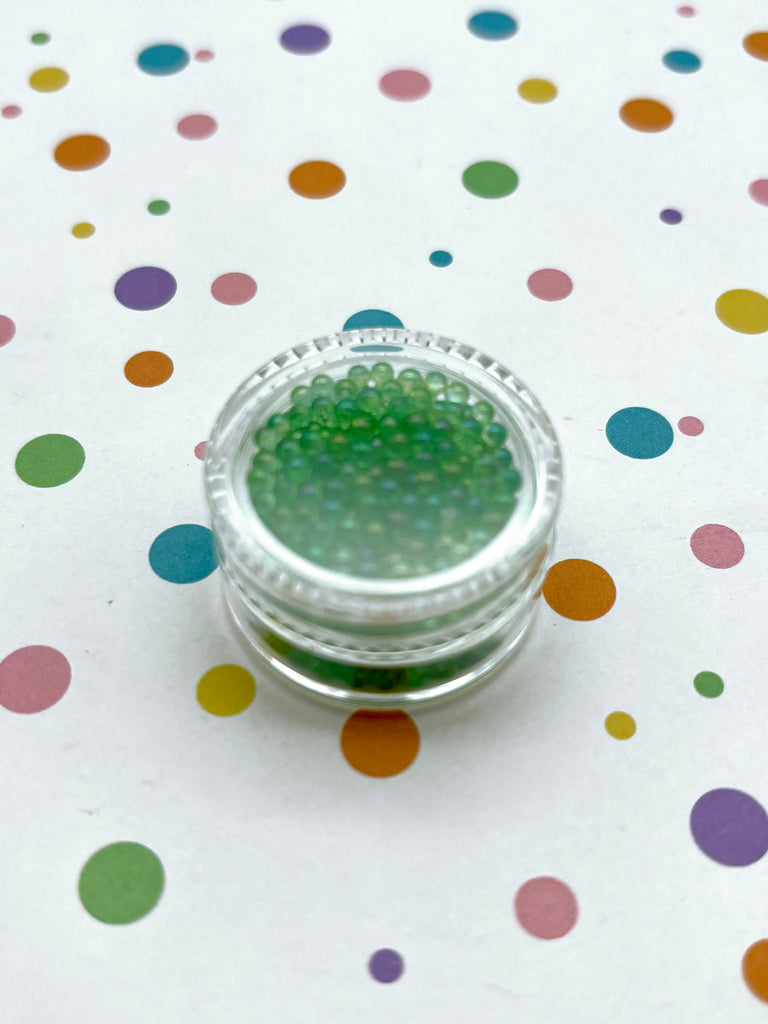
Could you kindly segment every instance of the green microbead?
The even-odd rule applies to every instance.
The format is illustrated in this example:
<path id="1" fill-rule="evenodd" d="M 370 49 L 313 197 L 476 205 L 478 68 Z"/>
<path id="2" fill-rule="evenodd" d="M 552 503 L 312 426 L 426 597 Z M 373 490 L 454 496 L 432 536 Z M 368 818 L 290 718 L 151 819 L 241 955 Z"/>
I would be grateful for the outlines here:
<path id="1" fill-rule="evenodd" d="M 446 400 L 444 404 L 440 406 L 440 416 L 449 422 L 454 425 L 460 421 L 464 416 L 466 411 L 465 406 L 461 403 L 450 400 Z"/>
<path id="2" fill-rule="evenodd" d="M 292 429 L 297 430 L 302 430 L 312 422 L 310 405 L 297 405 L 292 407 L 288 414 L 289 421 Z"/>
<path id="3" fill-rule="evenodd" d="M 293 483 L 298 484 L 307 480 L 311 473 L 311 461 L 304 455 L 295 455 L 288 459 L 284 464 L 284 472 L 287 480 Z"/>
<path id="4" fill-rule="evenodd" d="M 517 470 L 513 468 L 502 472 L 500 482 L 503 489 L 508 493 L 512 494 L 517 492 L 521 486 L 522 482 L 521 476 Z"/>
<path id="5" fill-rule="evenodd" d="M 422 377 L 420 372 L 416 369 L 412 367 L 407 367 L 398 374 L 398 379 L 405 394 L 409 394 L 412 389 L 422 383 Z"/>
<path id="6" fill-rule="evenodd" d="M 501 423 L 493 422 L 486 425 L 483 429 L 482 436 L 485 443 L 491 447 L 497 448 L 502 446 L 506 440 L 507 436 L 507 431 Z"/>
<path id="7" fill-rule="evenodd" d="M 367 385 L 368 381 L 371 377 L 370 371 L 368 367 L 361 365 L 356 365 L 351 367 L 348 373 L 348 379 L 357 385 L 358 390 Z"/>
<path id="8" fill-rule="evenodd" d="M 313 422 L 323 426 L 334 426 L 336 421 L 333 401 L 326 396 L 322 395 L 313 399 L 311 406 L 311 417 Z"/>
<path id="9" fill-rule="evenodd" d="M 329 448 L 329 453 L 333 459 L 337 460 L 345 457 L 349 447 L 350 440 L 346 433 L 340 429 L 336 429 L 331 435 L 328 442 Z"/>
<path id="10" fill-rule="evenodd" d="M 375 434 L 376 428 L 376 421 L 374 417 L 366 413 L 360 412 L 355 416 L 350 425 L 348 432 L 350 440 L 371 440 Z"/>
<path id="11" fill-rule="evenodd" d="M 310 388 L 305 386 L 300 385 L 293 389 L 291 393 L 291 399 L 293 408 L 300 406 L 308 408 L 311 403 L 313 396 Z"/>
<path id="12" fill-rule="evenodd" d="M 470 407 L 471 415 L 479 422 L 484 425 L 492 422 L 494 418 L 494 409 L 488 401 L 480 400 Z"/>
<path id="13" fill-rule="evenodd" d="M 445 389 L 447 382 L 445 375 L 438 371 L 430 371 L 425 378 L 425 384 L 432 395 L 437 395 Z"/>
<path id="14" fill-rule="evenodd" d="M 370 441 L 362 440 L 357 440 L 352 442 L 350 449 L 350 454 L 356 470 L 365 470 L 371 467 L 375 458 L 375 452 Z"/>
<path id="15" fill-rule="evenodd" d="M 413 410 L 408 398 L 403 394 L 392 399 L 387 408 L 387 415 L 393 417 L 399 422 L 403 421 Z"/>
<path id="16" fill-rule="evenodd" d="M 446 387 L 446 394 L 448 401 L 461 404 L 466 403 L 469 396 L 469 389 L 464 382 L 457 380 L 451 380 Z"/>
<path id="17" fill-rule="evenodd" d="M 300 441 L 289 437 L 280 441 L 275 450 L 275 454 L 280 460 L 284 464 L 286 460 L 294 456 L 302 454 Z"/>
<path id="18" fill-rule="evenodd" d="M 408 396 L 413 408 L 423 411 L 429 410 L 432 404 L 432 396 L 430 391 L 424 386 L 414 386 L 411 390 Z"/>
<path id="19" fill-rule="evenodd" d="M 325 374 L 316 375 L 312 380 L 311 389 L 314 398 L 322 396 L 330 399 L 334 397 L 334 388 L 335 382 L 331 377 Z"/>
<path id="20" fill-rule="evenodd" d="M 357 404 L 353 398 L 343 398 L 334 406 L 335 418 L 337 426 L 343 430 L 347 430 L 359 411 Z"/>
<path id="21" fill-rule="evenodd" d="M 282 435 L 278 432 L 265 426 L 255 433 L 254 439 L 260 450 L 267 452 L 274 450 L 282 440 Z"/>
<path id="22" fill-rule="evenodd" d="M 280 459 L 273 453 L 265 451 L 259 451 L 254 456 L 251 465 L 254 469 L 258 467 L 273 474 L 280 468 L 281 464 Z"/>
<path id="23" fill-rule="evenodd" d="M 474 476 L 487 480 L 494 476 L 497 470 L 496 461 L 493 452 L 486 452 L 479 456 L 472 464 L 472 471 Z"/>
<path id="24" fill-rule="evenodd" d="M 252 494 L 252 501 L 257 512 L 263 516 L 273 510 L 276 506 L 277 500 L 274 494 L 271 490 L 260 490 Z"/>
<path id="25" fill-rule="evenodd" d="M 384 403 L 380 393 L 377 389 L 366 386 L 360 390 L 355 401 L 360 410 L 373 416 L 379 416 L 384 409 Z"/>
<path id="26" fill-rule="evenodd" d="M 355 383 L 346 378 L 335 382 L 333 392 L 333 397 L 338 401 L 346 398 L 350 398 L 354 399 L 359 389 Z"/>
<path id="27" fill-rule="evenodd" d="M 402 388 L 398 381 L 394 380 L 389 380 L 379 387 L 380 394 L 387 407 L 394 398 L 402 396 L 403 394 Z"/>
<path id="28" fill-rule="evenodd" d="M 299 443 L 303 451 L 312 455 L 316 455 L 325 449 L 325 442 L 324 433 L 321 428 L 314 426 L 306 429 L 301 436 Z"/>
<path id="29" fill-rule="evenodd" d="M 493 453 L 493 457 L 498 471 L 506 470 L 512 466 L 512 456 L 508 449 L 504 447 L 496 449 Z"/>
<path id="30" fill-rule="evenodd" d="M 394 379 L 394 371 L 390 363 L 384 362 L 375 363 L 371 370 L 371 377 L 376 383 L 379 386 L 391 381 Z"/>

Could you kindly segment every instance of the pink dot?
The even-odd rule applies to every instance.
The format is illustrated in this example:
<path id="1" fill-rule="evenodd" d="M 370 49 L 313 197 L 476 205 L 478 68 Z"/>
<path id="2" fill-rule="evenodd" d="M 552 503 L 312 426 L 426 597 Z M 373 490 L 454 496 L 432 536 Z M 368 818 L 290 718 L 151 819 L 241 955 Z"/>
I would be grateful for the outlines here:
<path id="1" fill-rule="evenodd" d="M 748 190 L 750 196 L 757 204 L 768 206 L 768 179 L 757 179 L 750 183 Z"/>
<path id="2" fill-rule="evenodd" d="M 546 301 L 559 301 L 569 296 L 573 288 L 573 283 L 569 276 L 563 272 L 555 269 L 545 268 L 532 273 L 528 279 L 527 284 L 529 290 L 534 297 Z"/>
<path id="3" fill-rule="evenodd" d="M 177 123 L 177 131 L 184 139 L 195 140 L 205 139 L 213 135 L 217 130 L 218 126 L 216 121 L 213 117 L 203 114 L 195 114 L 184 117 Z"/>
<path id="4" fill-rule="evenodd" d="M 702 421 L 696 417 L 691 416 L 687 416 L 680 419 L 677 425 L 682 434 L 689 436 L 697 436 L 702 433 L 704 429 L 704 425 Z"/>
<path id="5" fill-rule="evenodd" d="M 207 447 L 207 441 L 201 441 L 195 446 L 194 451 L 195 457 L 201 461 L 203 461 L 205 458 Z"/>
<path id="6" fill-rule="evenodd" d="M 201 49 L 196 52 L 194 56 L 195 60 L 206 63 L 214 59 L 215 54 L 212 50 L 208 49 Z"/>
<path id="7" fill-rule="evenodd" d="M 71 679 L 71 667 L 65 656 L 52 647 L 41 645 L 32 645 L 15 650 L 0 663 L 0 705 L 13 712 L 24 714 L 33 714 L 47 709 L 59 701 L 67 690 Z"/>
<path id="8" fill-rule="evenodd" d="M 694 8 L 689 5 L 683 5 L 677 8 L 677 14 L 684 18 L 693 17 L 696 13 Z"/>
<path id="9" fill-rule="evenodd" d="M 3 118 L 12 119 L 19 117 L 22 113 L 22 108 L 14 104 L 4 106 L 0 112 Z"/>
<path id="10" fill-rule="evenodd" d="M 696 529 L 690 539 L 690 545 L 694 555 L 699 561 L 710 567 L 722 569 L 733 567 L 741 561 L 745 552 L 744 544 L 738 534 L 733 530 L 723 525 L 717 524 L 707 524 Z"/>
<path id="11" fill-rule="evenodd" d="M 0 315 L 0 348 L 12 340 L 16 332 L 16 324 L 12 319 L 4 315 Z"/>
<path id="12" fill-rule="evenodd" d="M 391 99 L 401 101 L 410 101 L 419 99 L 427 95 L 431 88 L 430 78 L 417 71 L 408 69 L 397 69 L 386 74 L 379 80 L 379 88 L 384 95 Z"/>
<path id="13" fill-rule="evenodd" d="M 578 916 L 578 905 L 574 894 L 568 885 L 556 878 L 547 876 L 542 876 L 528 880 L 522 885 L 516 894 L 514 905 L 515 913 L 520 924 L 530 934 L 543 939 L 554 939 L 564 936 L 573 928 Z"/>
<path id="14" fill-rule="evenodd" d="M 243 304 L 251 300 L 257 292 L 257 285 L 254 279 L 247 274 L 235 272 L 231 272 L 217 277 L 211 285 L 211 292 L 214 298 L 221 303 L 228 305 L 238 305 Z"/>

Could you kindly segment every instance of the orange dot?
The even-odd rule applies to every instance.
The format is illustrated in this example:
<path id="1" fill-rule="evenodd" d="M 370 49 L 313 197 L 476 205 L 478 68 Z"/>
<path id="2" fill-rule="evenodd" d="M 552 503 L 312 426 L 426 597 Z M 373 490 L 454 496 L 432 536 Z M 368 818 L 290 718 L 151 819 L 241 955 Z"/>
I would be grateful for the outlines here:
<path id="1" fill-rule="evenodd" d="M 552 609 L 562 616 L 573 620 L 584 621 L 596 619 L 606 614 L 614 604 L 616 596 L 616 589 L 613 579 L 605 569 L 593 562 L 581 559 L 567 559 L 555 563 L 549 570 L 545 579 L 543 591 L 545 599 Z"/>
<path id="2" fill-rule="evenodd" d="M 129 382 L 139 387 L 155 387 L 167 381 L 173 373 L 174 365 L 169 356 L 159 351 L 142 351 L 131 357 L 125 364 L 124 373 Z"/>
<path id="3" fill-rule="evenodd" d="M 763 1001 L 768 1003 L 768 939 L 761 939 L 752 944 L 745 953 L 742 960 L 742 971 L 745 982 L 754 995 Z"/>
<path id="4" fill-rule="evenodd" d="M 621 120 L 630 128 L 644 132 L 658 132 L 668 129 L 673 122 L 673 114 L 669 107 L 662 103 L 651 99 L 643 98 L 637 98 L 628 101 L 622 105 L 619 112 Z"/>
<path id="5" fill-rule="evenodd" d="M 332 163 L 324 161 L 310 161 L 297 165 L 289 174 L 289 184 L 293 191 L 306 198 L 317 199 L 327 198 L 340 192 L 346 183 L 346 177 L 341 168 Z"/>
<path id="6" fill-rule="evenodd" d="M 747 53 L 760 60 L 768 61 L 768 31 L 761 31 L 747 35 L 743 41 L 743 46 Z"/>
<path id="7" fill-rule="evenodd" d="M 76 135 L 63 140 L 54 151 L 54 158 L 57 164 L 66 170 L 79 171 L 92 169 L 104 163 L 111 153 L 110 147 L 106 140 L 98 136 L 92 135 Z"/>
<path id="8" fill-rule="evenodd" d="M 374 777 L 388 777 L 403 771 L 412 763 L 418 752 L 420 740 L 417 726 L 408 714 L 400 710 L 388 711 L 358 710 L 349 717 L 343 727 L 340 740 L 342 752 L 350 765 L 362 774 Z"/>

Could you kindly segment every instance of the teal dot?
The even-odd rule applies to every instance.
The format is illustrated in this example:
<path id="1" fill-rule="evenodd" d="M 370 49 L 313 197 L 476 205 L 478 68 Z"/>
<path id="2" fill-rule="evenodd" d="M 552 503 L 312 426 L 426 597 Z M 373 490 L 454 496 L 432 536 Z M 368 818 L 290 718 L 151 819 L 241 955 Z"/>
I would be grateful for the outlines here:
<path id="1" fill-rule="evenodd" d="M 694 687 L 701 696 L 709 698 L 715 698 L 720 696 L 724 689 L 724 683 L 721 677 L 716 673 L 709 671 L 701 671 L 694 678 Z"/>
<path id="2" fill-rule="evenodd" d="M 658 457 L 666 452 L 673 443 L 674 433 L 669 421 L 659 413 L 645 407 L 629 407 L 618 411 L 611 416 L 606 425 L 606 435 L 609 442 L 615 449 L 625 456 L 636 459 L 649 459 Z"/>
<path id="3" fill-rule="evenodd" d="M 153 200 L 148 204 L 147 209 L 150 214 L 157 216 L 163 215 L 169 212 L 171 208 L 170 203 L 165 200 Z"/>
<path id="4" fill-rule="evenodd" d="M 442 268 L 449 266 L 453 261 L 453 257 L 449 252 L 442 250 L 436 250 L 431 253 L 429 257 L 429 261 L 433 266 Z"/>
<path id="5" fill-rule="evenodd" d="M 51 37 L 48 33 L 44 32 L 37 32 L 32 34 L 29 41 L 35 45 L 44 45 L 49 42 Z"/>
<path id="6" fill-rule="evenodd" d="M 662 59 L 663 65 L 670 70 L 678 73 L 687 74 L 695 72 L 699 70 L 702 62 L 698 56 L 691 52 L 682 50 L 674 50 L 666 53 Z"/>
<path id="7" fill-rule="evenodd" d="M 140 69 L 146 73 L 155 76 L 165 76 L 177 73 L 186 67 L 190 59 L 189 54 L 180 46 L 173 44 L 157 44 L 143 50 L 137 57 L 137 63 Z"/>
<path id="8" fill-rule="evenodd" d="M 152 543 L 149 553 L 149 560 L 151 567 L 156 574 L 166 581 L 179 584 L 198 582 L 211 574 L 218 567 L 211 530 L 198 524 L 181 524 L 165 530 Z"/>
<path id="9" fill-rule="evenodd" d="M 502 11 L 481 11 L 471 17 L 467 23 L 470 32 L 480 38 L 488 40 L 501 40 L 509 38 L 517 32 L 518 25 L 512 17 Z"/>
<path id="10" fill-rule="evenodd" d="M 348 318 L 343 326 L 343 330 L 349 330 L 371 328 L 403 328 L 403 322 L 396 316 L 390 312 L 378 309 L 366 309 L 357 312 Z"/>

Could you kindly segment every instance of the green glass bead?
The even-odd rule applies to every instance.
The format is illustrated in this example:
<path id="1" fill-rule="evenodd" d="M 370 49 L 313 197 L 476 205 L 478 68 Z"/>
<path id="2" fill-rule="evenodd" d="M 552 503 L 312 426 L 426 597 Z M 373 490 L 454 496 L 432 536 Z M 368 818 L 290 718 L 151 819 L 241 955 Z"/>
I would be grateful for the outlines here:
<path id="1" fill-rule="evenodd" d="M 423 386 L 414 386 L 411 390 L 408 396 L 413 408 L 425 412 L 431 408 L 432 402 L 432 396 L 429 390 Z"/>
<path id="2" fill-rule="evenodd" d="M 378 387 L 394 379 L 394 371 L 390 363 L 384 362 L 375 363 L 371 370 L 371 376 Z"/>
<path id="3" fill-rule="evenodd" d="M 310 388 L 301 385 L 294 388 L 291 394 L 292 407 L 302 406 L 308 408 L 311 403 L 313 396 Z"/>
<path id="4" fill-rule="evenodd" d="M 325 374 L 321 374 L 314 377 L 311 384 L 311 389 L 314 399 L 321 396 L 331 399 L 334 397 L 334 390 L 335 382 L 331 377 Z"/>
<path id="5" fill-rule="evenodd" d="M 512 467 L 512 456 L 508 449 L 504 447 L 497 449 L 493 454 L 494 460 L 496 464 L 497 470 L 502 471 Z"/>
<path id="6" fill-rule="evenodd" d="M 302 454 L 300 441 L 292 438 L 285 438 L 278 443 L 275 453 L 283 465 L 286 460 L 294 456 Z"/>
<path id="7" fill-rule="evenodd" d="M 311 418 L 313 422 L 323 426 L 330 426 L 335 425 L 335 419 L 334 404 L 329 397 L 322 395 L 313 399 L 311 406 Z"/>
<path id="8" fill-rule="evenodd" d="M 292 429 L 302 430 L 312 422 L 310 404 L 293 406 L 288 414 L 289 421 Z"/>
<path id="9" fill-rule="evenodd" d="M 260 490 L 252 494 L 252 500 L 255 508 L 258 513 L 263 516 L 274 509 L 277 501 L 273 492 L 269 490 Z"/>
<path id="10" fill-rule="evenodd" d="M 445 375 L 438 371 L 430 371 L 425 378 L 425 385 L 432 395 L 437 395 L 444 391 L 447 383 Z"/>
<path id="11" fill-rule="evenodd" d="M 504 426 L 498 422 L 493 422 L 486 425 L 482 431 L 482 437 L 486 444 L 491 447 L 498 448 L 502 446 L 506 440 L 507 436 L 507 432 Z"/>
<path id="12" fill-rule="evenodd" d="M 348 397 L 354 399 L 359 389 L 355 383 L 346 378 L 344 378 L 335 382 L 334 386 L 333 397 L 337 402 Z"/>
<path id="13" fill-rule="evenodd" d="M 324 450 L 325 440 L 324 433 L 320 427 L 308 427 L 303 433 L 299 442 L 303 451 L 314 456 Z"/>
<path id="14" fill-rule="evenodd" d="M 347 430 L 355 417 L 359 411 L 357 404 L 353 398 L 344 398 L 337 402 L 334 408 L 336 425 L 343 430 Z"/>
<path id="15" fill-rule="evenodd" d="M 356 384 L 358 388 L 358 390 L 367 385 L 368 381 L 372 378 L 368 367 L 361 365 L 353 365 L 348 372 L 348 379 Z"/>
<path id="16" fill-rule="evenodd" d="M 522 477 L 516 469 L 512 468 L 501 473 L 501 485 L 506 492 L 512 494 L 517 492 L 520 488 L 522 484 Z"/>
<path id="17" fill-rule="evenodd" d="M 479 422 L 484 425 L 492 422 L 495 414 L 492 405 L 488 402 L 484 400 L 480 400 L 470 407 L 471 415 Z"/>
<path id="18" fill-rule="evenodd" d="M 253 469 L 259 468 L 274 475 L 281 466 L 280 460 L 274 453 L 265 451 L 259 451 L 254 456 L 251 465 Z"/>
<path id="19" fill-rule="evenodd" d="M 376 428 L 376 420 L 370 414 L 359 412 L 352 421 L 349 428 L 348 433 L 351 440 L 371 440 L 375 434 Z"/>
<path id="20" fill-rule="evenodd" d="M 407 367 L 400 372 L 398 376 L 398 380 L 401 385 L 403 392 L 407 394 L 415 387 L 422 383 L 422 375 L 418 370 L 412 367 Z"/>
<path id="21" fill-rule="evenodd" d="M 379 389 L 382 399 L 385 404 L 385 408 L 395 397 L 401 397 L 403 394 L 402 388 L 397 380 L 390 380 L 381 385 Z"/>
<path id="22" fill-rule="evenodd" d="M 457 380 L 452 380 L 446 384 L 446 394 L 448 401 L 462 404 L 466 403 L 469 396 L 469 389 L 464 382 Z"/>
<path id="23" fill-rule="evenodd" d="M 296 455 L 288 459 L 284 465 L 284 470 L 286 478 L 292 483 L 298 484 L 304 482 L 309 478 L 311 471 L 311 461 L 304 455 Z"/>
<path id="24" fill-rule="evenodd" d="M 381 395 L 377 389 L 365 386 L 359 392 L 356 399 L 356 403 L 359 409 L 364 412 L 378 417 L 383 411 L 385 406 Z"/>

